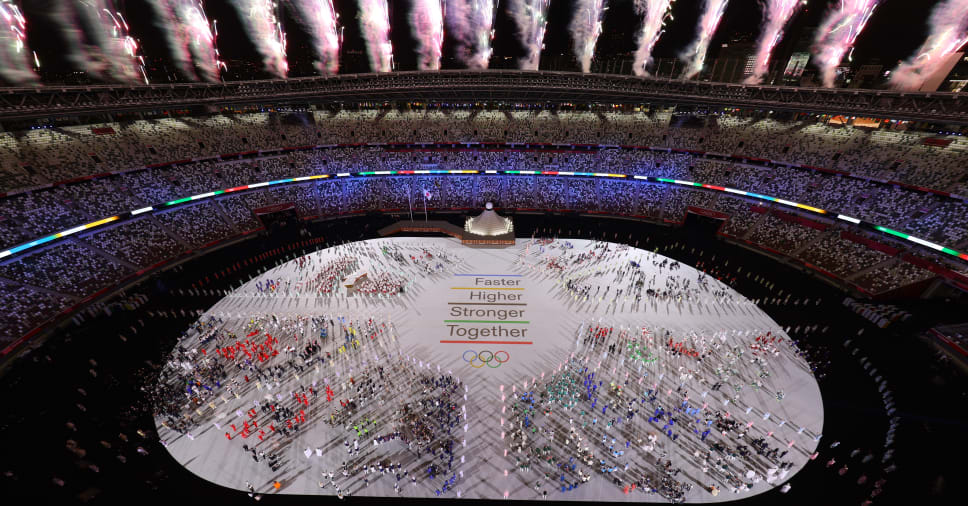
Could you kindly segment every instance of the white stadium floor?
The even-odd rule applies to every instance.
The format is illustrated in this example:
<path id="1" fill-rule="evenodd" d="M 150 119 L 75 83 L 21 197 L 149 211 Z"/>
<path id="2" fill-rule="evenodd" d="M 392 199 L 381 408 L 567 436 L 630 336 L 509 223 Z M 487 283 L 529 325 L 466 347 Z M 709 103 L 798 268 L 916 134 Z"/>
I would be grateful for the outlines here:
<path id="1" fill-rule="evenodd" d="M 735 500 L 781 486 L 808 461 L 824 424 L 819 385 L 783 330 L 752 302 L 712 278 L 699 282 L 699 271 L 653 253 L 616 244 L 579 240 L 527 241 L 502 249 L 469 248 L 446 238 L 388 238 L 330 248 L 281 265 L 249 281 L 218 302 L 180 342 L 188 354 L 169 363 L 170 381 L 188 422 L 174 431 L 159 417 L 159 434 L 173 457 L 193 473 L 218 485 L 268 494 L 338 494 L 361 496 L 536 499 L 545 495 L 554 500 L 666 502 L 677 497 L 691 503 Z M 186 381 L 217 360 L 229 375 L 217 385 L 198 384 L 187 396 Z M 242 449 L 243 444 L 275 457 L 274 467 Z M 753 439 L 770 449 L 788 453 L 782 458 L 757 454 Z M 359 292 L 381 283 L 394 293 L 377 297 Z M 298 355 L 315 340 L 323 351 L 305 358 Z M 276 355 L 259 362 L 255 342 Z M 397 466 L 398 470 L 363 472 L 363 466 Z M 247 358 L 264 372 L 238 368 Z M 267 366 L 280 365 L 277 378 L 267 377 Z M 300 428 L 283 435 L 287 418 Z M 750 449 L 749 457 L 738 453 L 738 444 Z M 277 403 L 278 421 L 268 402 Z M 399 431 L 400 437 L 374 442 Z"/>

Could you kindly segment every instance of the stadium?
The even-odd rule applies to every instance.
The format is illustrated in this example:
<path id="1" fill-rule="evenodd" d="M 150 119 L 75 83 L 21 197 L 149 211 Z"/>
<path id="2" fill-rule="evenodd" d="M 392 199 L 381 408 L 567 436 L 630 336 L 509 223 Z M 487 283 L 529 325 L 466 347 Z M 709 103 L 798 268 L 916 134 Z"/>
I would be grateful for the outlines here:
<path id="1" fill-rule="evenodd" d="M 10 503 L 264 503 L 438 504 L 461 501 L 807 504 L 958 504 L 956 457 L 964 453 L 968 287 L 968 104 L 958 92 L 928 91 L 902 63 L 886 88 L 835 86 L 821 50 L 811 60 L 825 86 L 789 85 L 770 56 L 736 83 L 681 55 L 685 69 L 662 77 L 662 64 L 636 55 L 634 75 L 602 71 L 608 58 L 574 51 L 571 69 L 514 68 L 472 64 L 480 57 L 445 17 L 460 15 L 459 2 L 411 2 L 417 70 L 400 70 L 391 55 L 374 51 L 369 17 L 357 15 L 372 72 L 346 73 L 355 54 L 316 37 L 313 76 L 289 75 L 287 61 L 266 57 L 283 23 L 248 34 L 268 74 L 229 80 L 213 36 L 170 48 L 195 78 L 159 84 L 134 43 L 119 9 L 105 43 L 95 45 L 107 60 L 62 78 L 26 57 L 26 21 L 15 1 L 1 1 L 15 45 L 3 49 L 0 97 L 0 362 L 4 398 L 2 494 Z M 149 2 L 163 21 L 197 30 L 180 8 L 202 2 Z M 70 2 L 52 2 L 76 14 L 76 32 L 94 42 L 98 27 Z M 968 4 L 941 0 L 935 10 L 960 7 L 968 24 Z M 659 19 L 671 23 L 671 2 L 659 2 Z M 877 2 L 853 20 L 861 31 Z M 463 68 L 447 69 L 446 47 Z M 358 12 L 384 5 L 364 0 Z M 606 3 L 575 1 L 584 10 Z M 531 2 L 552 18 L 547 2 Z"/>

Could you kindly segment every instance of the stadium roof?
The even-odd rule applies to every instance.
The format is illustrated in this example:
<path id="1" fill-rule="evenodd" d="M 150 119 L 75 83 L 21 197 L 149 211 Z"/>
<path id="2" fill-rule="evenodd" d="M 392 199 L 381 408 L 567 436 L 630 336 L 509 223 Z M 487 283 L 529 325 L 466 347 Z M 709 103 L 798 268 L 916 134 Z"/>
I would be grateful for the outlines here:
<path id="1" fill-rule="evenodd" d="M 957 93 L 918 93 L 884 90 L 838 89 L 769 86 L 562 72 L 496 70 L 421 71 L 236 82 L 151 85 L 40 86 L 0 89 L 0 120 L 9 120 L 185 108 L 254 105 L 268 106 L 376 102 L 455 102 L 644 104 L 648 103 L 748 108 L 870 117 L 889 119 L 968 124 L 968 102 Z"/>

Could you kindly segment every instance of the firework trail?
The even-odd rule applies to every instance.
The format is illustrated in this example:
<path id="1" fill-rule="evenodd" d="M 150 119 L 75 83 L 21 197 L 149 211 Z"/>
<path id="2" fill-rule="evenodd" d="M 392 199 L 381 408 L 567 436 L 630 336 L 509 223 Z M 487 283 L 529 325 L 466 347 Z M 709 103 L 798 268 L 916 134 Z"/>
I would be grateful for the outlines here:
<path id="1" fill-rule="evenodd" d="M 575 13 L 570 26 L 572 33 L 575 53 L 580 63 L 583 72 L 588 74 L 594 53 L 595 45 L 601 33 L 605 8 L 605 0 L 578 0 Z"/>
<path id="2" fill-rule="evenodd" d="M 728 0 L 706 0 L 703 11 L 698 24 L 698 35 L 695 41 L 679 56 L 686 63 L 686 67 L 682 74 L 683 79 L 689 79 L 695 76 L 702 70 L 707 52 L 712 39 L 726 9 Z"/>
<path id="3" fill-rule="evenodd" d="M 647 67 L 651 64 L 653 48 L 663 32 L 663 28 L 667 19 L 671 19 L 671 6 L 674 0 L 635 0 L 635 6 L 636 12 L 643 16 L 643 24 L 638 37 L 638 45 L 635 55 L 633 70 L 636 75 L 643 76 L 648 75 Z"/>
<path id="4" fill-rule="evenodd" d="M 217 45 L 218 32 L 217 27 L 217 19 L 210 22 L 205 13 L 203 4 L 201 0 L 176 0 L 176 13 L 188 37 L 188 45 L 195 64 L 204 79 L 211 81 L 219 80 L 220 71 L 228 69 L 221 57 Z"/>
<path id="5" fill-rule="evenodd" d="M 199 80 L 192 65 L 192 58 L 188 43 L 188 37 L 187 28 L 178 19 L 175 13 L 174 0 L 150 0 L 149 4 L 154 11 L 155 24 L 163 33 L 174 64 L 184 77 L 193 80 Z"/>
<path id="6" fill-rule="evenodd" d="M 334 7 L 332 0 L 289 0 L 299 15 L 295 17 L 309 34 L 318 60 L 313 64 L 321 74 L 326 75 L 336 74 L 339 67 L 339 51 L 341 43 L 341 37 L 337 22 L 338 16 Z"/>
<path id="7" fill-rule="evenodd" d="M 767 73 L 770 60 L 774 49 L 783 36 L 783 30 L 787 23 L 796 13 L 799 7 L 805 4 L 805 0 L 767 0 L 762 5 L 764 12 L 764 23 L 757 44 L 756 59 L 753 74 L 744 81 L 748 84 L 760 84 Z"/>
<path id="8" fill-rule="evenodd" d="M 457 56 L 468 68 L 477 69 L 483 69 L 487 68 L 492 51 L 491 42 L 494 36 L 493 25 L 494 21 L 496 0 L 446 0 L 447 15 L 445 19 L 449 30 L 456 40 L 456 50 Z"/>
<path id="9" fill-rule="evenodd" d="M 129 76 L 134 75 L 136 80 L 138 72 L 146 85 L 150 83 L 145 71 L 145 63 L 143 55 L 139 55 L 140 49 L 140 45 L 134 38 L 129 35 L 129 28 L 125 20 L 120 12 L 115 12 L 114 15 L 105 10 L 105 14 L 110 17 L 114 27 L 110 32 L 112 47 L 121 53 L 121 57 L 126 57 L 130 61 L 119 60 L 114 65 L 118 70 L 114 75 L 123 76 Z"/>
<path id="10" fill-rule="evenodd" d="M 192 80 L 202 79 L 213 82 L 219 80 L 219 71 L 226 66 L 220 59 L 216 44 L 216 32 L 206 16 L 201 0 L 151 0 L 150 5 L 154 8 L 158 27 L 165 35 L 173 61 L 183 75 Z"/>
<path id="11" fill-rule="evenodd" d="M 942 67 L 950 54 L 961 48 L 968 40 L 968 0 L 948 0 L 934 7 L 930 22 L 931 32 L 926 40 L 914 55 L 895 69 L 891 76 L 891 85 L 896 88 L 907 90 L 918 90 L 928 78 Z"/>
<path id="12" fill-rule="evenodd" d="M 57 25 L 65 43 L 63 47 L 65 57 L 74 69 L 80 70 L 96 78 L 104 78 L 104 64 L 97 57 L 98 51 L 89 45 L 82 30 L 77 9 L 82 6 L 76 6 L 72 0 L 57 0 L 49 13 L 49 19 Z"/>
<path id="13" fill-rule="evenodd" d="M 269 72 L 279 78 L 284 78 L 288 75 L 287 48 L 286 35 L 278 19 L 278 2 L 274 0 L 234 0 L 233 4 L 237 11 L 248 36 L 262 57 L 264 68 Z"/>
<path id="14" fill-rule="evenodd" d="M 31 68 L 31 59 L 26 44 L 26 20 L 16 3 L 11 0 L 1 0 L 0 5 L 0 55 L 0 77 L 8 83 L 21 85 L 37 81 L 37 76 Z"/>
<path id="15" fill-rule="evenodd" d="M 824 86 L 833 88 L 836 75 L 836 67 L 840 65 L 845 55 L 852 51 L 854 43 L 870 18 L 880 0 L 839 0 L 839 7 L 834 7 L 827 12 L 814 38 L 814 45 L 811 49 L 815 63 L 820 70 Z"/>
<path id="16" fill-rule="evenodd" d="M 359 0 L 359 16 L 360 26 L 366 42 L 370 63 L 370 67 L 373 72 L 390 72 L 392 68 L 392 46 L 390 40 L 390 26 L 387 0 Z"/>
<path id="17" fill-rule="evenodd" d="M 125 82 L 148 82 L 144 69 L 144 59 L 139 54 L 139 44 L 128 32 L 128 26 L 121 13 L 115 10 L 113 3 L 108 0 L 62 0 L 55 8 L 54 17 L 61 26 L 63 35 L 67 41 L 68 52 L 66 56 L 76 67 L 95 78 Z"/>
<path id="18" fill-rule="evenodd" d="M 543 41 L 547 24 L 547 11 L 551 0 L 513 0 L 508 9 L 518 28 L 519 38 L 528 53 L 519 60 L 519 67 L 524 70 L 538 70 L 541 50 L 543 49 Z"/>
<path id="19" fill-rule="evenodd" d="M 418 70 L 440 70 L 441 49 L 443 38 L 443 10 L 441 0 L 415 0 L 410 15 L 410 21 L 414 36 L 418 44 Z"/>

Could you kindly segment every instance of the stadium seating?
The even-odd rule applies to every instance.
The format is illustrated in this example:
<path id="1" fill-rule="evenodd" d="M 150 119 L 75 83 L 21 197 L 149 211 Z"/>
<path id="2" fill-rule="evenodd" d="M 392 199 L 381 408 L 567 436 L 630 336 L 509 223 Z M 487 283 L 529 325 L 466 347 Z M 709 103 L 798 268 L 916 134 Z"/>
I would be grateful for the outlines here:
<path id="1" fill-rule="evenodd" d="M 783 198 L 877 223 L 946 245 L 963 247 L 968 237 L 968 204 L 954 198 L 884 182 L 890 180 L 957 194 L 968 192 L 962 154 L 968 144 L 958 138 L 945 148 L 923 145 L 924 133 L 723 115 L 705 116 L 703 128 L 674 127 L 670 110 L 651 114 L 559 111 L 401 110 L 366 110 L 304 113 L 254 113 L 145 120 L 0 133 L 0 191 L 10 192 L 0 199 L 0 245 L 3 249 L 104 217 L 197 194 L 255 183 L 318 174 L 391 170 L 496 170 L 606 172 L 695 181 Z M 722 193 L 664 184 L 541 176 L 426 176 L 312 181 L 225 195 L 134 218 L 113 228 L 96 230 L 0 261 L 0 292 L 14 305 L 0 316 L 4 339 L 8 341 L 49 320 L 67 306 L 143 269 L 263 226 L 252 209 L 290 202 L 304 219 L 359 211 L 422 208 L 469 209 L 490 201 L 500 208 L 595 211 L 669 223 L 682 223 L 690 206 L 727 214 L 723 235 L 814 266 L 870 293 L 883 293 L 933 277 L 934 273 L 894 255 L 842 237 L 843 222 L 825 231 L 782 218 L 777 206 Z M 593 144 L 605 147 L 586 150 L 524 146 L 537 143 Z M 519 143 L 498 149 L 466 144 L 479 142 Z M 966 272 L 966 266 L 933 259 L 951 270 Z M 801 165 L 847 172 L 858 177 L 805 168 Z M 326 146 L 320 149 L 281 150 L 299 146 Z M 375 145 L 381 143 L 410 143 L 411 147 Z M 651 149 L 623 149 L 618 146 L 647 146 Z M 50 184 L 94 176 L 67 184 Z M 732 155 L 726 159 L 702 153 Z"/>

